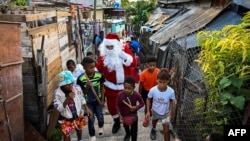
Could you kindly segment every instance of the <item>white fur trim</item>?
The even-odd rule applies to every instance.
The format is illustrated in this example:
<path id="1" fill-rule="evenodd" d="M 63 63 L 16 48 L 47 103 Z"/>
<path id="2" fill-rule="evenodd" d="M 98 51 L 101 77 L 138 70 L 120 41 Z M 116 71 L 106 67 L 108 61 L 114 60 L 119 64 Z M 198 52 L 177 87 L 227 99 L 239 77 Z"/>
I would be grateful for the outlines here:
<path id="1" fill-rule="evenodd" d="M 125 60 L 123 60 L 123 64 L 126 66 L 130 66 L 133 61 L 133 59 L 131 55 L 127 54 L 126 55 L 127 59 Z"/>
<path id="2" fill-rule="evenodd" d="M 114 119 L 119 117 L 119 115 L 117 114 L 115 115 L 113 115 L 112 118 Z"/>
<path id="3" fill-rule="evenodd" d="M 124 70 L 123 65 L 122 63 L 125 61 L 121 60 L 122 61 L 120 65 L 117 65 L 115 70 L 116 72 L 116 79 L 117 83 L 124 83 L 124 78 L 125 80 L 124 76 L 125 78 L 124 74 Z"/>
<path id="4" fill-rule="evenodd" d="M 118 41 L 119 40 L 109 39 L 104 39 L 104 41 L 100 44 L 98 49 L 100 52 L 100 56 L 106 56 L 105 50 L 107 45 L 110 46 L 108 45 L 113 45 L 114 46 L 114 50 L 116 50 L 119 55 L 119 51 L 122 50 L 123 46 L 122 42 Z"/>
<path id="5" fill-rule="evenodd" d="M 103 41 L 103 42 L 105 46 L 109 46 L 113 45 L 113 46 L 117 45 L 120 41 L 119 41 L 116 39 L 106 39 L 106 37 Z"/>
<path id="6" fill-rule="evenodd" d="M 115 84 L 107 80 L 105 80 L 104 85 L 109 88 L 113 90 L 123 90 L 124 88 L 123 84 Z"/>

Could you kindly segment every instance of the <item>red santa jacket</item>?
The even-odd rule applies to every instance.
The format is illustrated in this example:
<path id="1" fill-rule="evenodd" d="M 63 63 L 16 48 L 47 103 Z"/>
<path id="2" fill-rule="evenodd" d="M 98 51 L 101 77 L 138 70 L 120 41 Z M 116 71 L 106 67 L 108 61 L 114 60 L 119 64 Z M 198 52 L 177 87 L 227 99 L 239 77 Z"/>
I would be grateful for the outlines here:
<path id="1" fill-rule="evenodd" d="M 124 45 L 123 52 L 124 56 L 126 56 L 126 59 L 119 58 L 122 59 L 123 64 L 121 65 L 124 67 L 119 67 L 119 70 L 114 70 L 110 71 L 107 67 L 108 66 L 104 66 L 104 58 L 101 56 L 98 57 L 97 62 L 96 68 L 97 68 L 99 72 L 103 73 L 105 80 L 104 85 L 109 88 L 113 90 L 122 90 L 124 89 L 123 85 L 125 77 L 129 75 L 133 75 L 133 72 L 131 71 L 131 67 L 135 67 L 136 65 L 135 57 L 134 57 L 132 52 L 129 48 L 129 47 Z"/>

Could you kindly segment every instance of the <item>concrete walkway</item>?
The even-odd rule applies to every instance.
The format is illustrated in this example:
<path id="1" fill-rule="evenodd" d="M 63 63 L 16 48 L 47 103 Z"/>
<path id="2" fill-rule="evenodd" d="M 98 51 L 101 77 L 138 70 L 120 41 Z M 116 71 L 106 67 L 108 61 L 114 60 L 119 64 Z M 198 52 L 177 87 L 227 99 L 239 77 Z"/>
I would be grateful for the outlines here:
<path id="1" fill-rule="evenodd" d="M 100 136 L 98 135 L 98 131 L 97 118 L 95 121 L 95 125 L 96 135 L 97 141 L 123 141 L 124 139 L 125 133 L 123 125 L 121 123 L 121 127 L 119 130 L 117 134 L 112 134 L 113 119 L 112 118 L 109 114 L 105 106 L 104 111 L 105 115 L 104 116 L 104 135 Z M 138 136 L 137 141 L 151 141 L 150 136 L 150 132 L 152 128 L 151 121 L 149 127 L 146 128 L 142 126 L 142 122 L 144 118 L 144 107 L 142 107 L 138 112 Z M 162 141 L 164 140 L 163 135 L 160 131 L 162 131 L 162 124 L 160 123 L 158 123 L 156 129 L 157 127 L 157 136 L 155 141 Z M 85 127 L 83 130 L 83 141 L 89 141 L 89 137 L 87 123 Z M 71 141 L 77 141 L 76 133 L 74 132 L 72 132 L 71 139 Z M 136 87 L 135 89 L 137 92 L 138 88 L 138 84 L 136 84 Z M 172 137 L 171 136 L 171 141 L 173 141 Z"/>
<path id="2" fill-rule="evenodd" d="M 97 137 L 96 135 L 97 141 L 123 141 L 124 135 L 125 137 L 125 132 L 123 127 L 121 123 L 121 127 L 117 134 L 112 134 L 112 130 L 113 120 L 111 116 L 109 114 L 105 114 L 104 119 L 105 123 L 104 124 L 104 135 L 100 136 L 98 134 L 98 130 L 97 119 L 95 122 L 95 126 Z M 150 126 L 146 128 L 142 126 L 142 122 L 144 118 L 144 107 L 138 111 L 139 122 L 138 123 L 138 141 L 151 141 L 150 136 L 150 132 L 152 128 L 151 123 Z M 163 141 L 163 135 L 160 131 L 162 130 L 162 125 L 163 124 L 159 123 L 157 125 L 157 137 L 155 141 Z M 83 141 L 89 141 L 88 129 L 87 124 L 83 130 Z M 74 132 L 72 132 L 71 136 L 71 140 L 73 141 L 77 141 L 76 133 Z M 105 112 L 107 113 L 107 111 L 105 108 L 104 111 Z"/>

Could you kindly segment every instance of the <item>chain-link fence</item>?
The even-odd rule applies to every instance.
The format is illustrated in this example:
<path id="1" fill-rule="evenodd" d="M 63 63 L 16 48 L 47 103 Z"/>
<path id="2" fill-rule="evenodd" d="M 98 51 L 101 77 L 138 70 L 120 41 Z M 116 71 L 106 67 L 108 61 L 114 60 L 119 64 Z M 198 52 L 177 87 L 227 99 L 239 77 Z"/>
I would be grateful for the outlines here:
<path id="1" fill-rule="evenodd" d="M 147 43 L 145 44 L 146 39 L 143 39 L 144 57 L 145 58 L 150 55 L 157 56 L 157 64 L 159 68 L 175 69 L 175 73 L 172 77 L 170 85 L 175 90 L 176 98 L 176 104 L 174 107 L 173 119 L 172 120 L 174 128 L 174 132 L 184 141 L 200 141 L 204 140 L 206 135 L 214 131 L 216 125 L 212 124 L 221 117 L 215 113 L 208 115 L 207 116 L 207 111 L 211 110 L 211 107 L 208 107 L 208 96 L 207 89 L 203 81 L 203 74 L 200 69 L 198 65 L 195 61 L 198 57 L 201 48 L 194 44 L 187 43 L 188 37 L 186 37 L 182 39 L 173 39 L 167 44 L 158 48 L 157 54 L 153 54 L 151 48 Z M 242 113 L 236 113 L 231 111 L 227 111 L 232 115 L 237 118 L 233 122 L 237 125 L 241 125 L 240 121 L 244 118 Z M 191 36 L 196 36 L 196 34 Z M 143 37 L 146 38 L 146 36 Z"/>
<path id="2" fill-rule="evenodd" d="M 209 126 L 202 126 L 205 124 L 203 115 L 201 113 L 203 112 L 198 112 L 195 110 L 205 110 L 205 105 L 200 109 L 196 109 L 195 104 L 199 99 L 206 99 L 206 90 L 204 85 L 201 80 L 203 75 L 198 66 L 194 61 L 199 56 L 197 56 L 201 48 L 197 47 L 186 48 L 185 42 L 181 43 L 181 44 L 175 40 L 171 40 L 167 45 L 160 48 L 158 52 L 158 58 L 162 58 L 157 61 L 158 67 L 164 67 L 170 69 L 175 69 L 175 73 L 172 78 L 170 86 L 175 89 L 177 104 L 176 102 L 173 122 L 174 128 L 177 133 L 183 140 L 198 141 L 202 140 L 202 131 L 199 127 L 205 128 L 209 128 Z"/>

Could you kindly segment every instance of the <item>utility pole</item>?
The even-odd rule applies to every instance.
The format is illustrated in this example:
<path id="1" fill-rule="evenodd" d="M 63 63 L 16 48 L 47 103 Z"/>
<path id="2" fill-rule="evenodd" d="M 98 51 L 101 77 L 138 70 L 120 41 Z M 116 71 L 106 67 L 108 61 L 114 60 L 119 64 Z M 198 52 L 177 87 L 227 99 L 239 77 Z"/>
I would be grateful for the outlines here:
<path id="1" fill-rule="evenodd" d="M 96 0 L 94 0 L 94 7 L 93 20 L 94 24 L 93 29 L 94 30 L 93 33 L 94 35 L 93 36 L 94 38 L 95 33 L 96 19 Z"/>
<path id="2" fill-rule="evenodd" d="M 94 7 L 93 20 L 93 40 L 95 39 L 95 35 L 96 25 L 96 0 L 94 0 Z M 96 45 L 94 45 L 92 50 L 93 50 L 94 55 L 96 55 L 95 49 L 96 51 L 95 47 L 96 49 Z M 94 41 L 94 42 L 95 42 L 96 41 Z"/>

